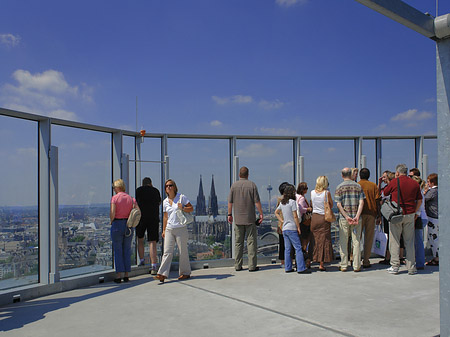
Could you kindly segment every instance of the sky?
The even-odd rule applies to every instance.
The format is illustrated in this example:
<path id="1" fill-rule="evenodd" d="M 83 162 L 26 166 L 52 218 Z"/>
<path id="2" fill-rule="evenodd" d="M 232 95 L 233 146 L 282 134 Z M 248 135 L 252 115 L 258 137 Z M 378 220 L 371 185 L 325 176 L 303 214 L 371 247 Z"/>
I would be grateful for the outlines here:
<path id="1" fill-rule="evenodd" d="M 61 1 L 1 0 L 0 10 L 3 14 L 0 23 L 0 107 L 91 124 L 134 130 L 143 128 L 149 133 L 267 135 L 359 135 L 363 136 L 436 134 L 436 58 L 434 42 L 352 0 L 183 0 L 85 1 L 67 2 Z M 75 134 L 60 129 L 53 134 L 54 145 L 60 146 L 60 158 L 68 186 L 62 196 L 64 202 L 96 201 L 96 180 L 109 185 L 108 164 L 110 158 L 108 138 L 86 132 Z M 3 144 L 14 142 L 14 150 L 0 146 L 0 155 L 9 162 L 5 182 L 19 186 L 36 185 L 36 173 L 20 164 L 26 159 L 35 164 L 35 125 L 23 123 L 16 127 L 27 133 L 19 138 L 11 129 L 14 122 L 1 117 L 0 139 Z M 181 177 L 189 165 L 175 167 L 173 173 L 198 186 L 199 175 L 203 173 L 205 190 L 209 191 L 209 181 L 215 172 L 221 196 L 226 195 L 228 176 L 227 158 L 228 144 L 221 142 L 174 142 L 168 146 L 179 163 L 195 162 L 191 156 L 200 148 L 220 155 L 207 155 L 214 163 L 215 170 L 190 169 L 194 178 Z M 269 179 L 274 187 L 279 182 L 292 177 L 290 145 L 282 142 L 270 146 L 264 142 L 241 142 L 237 145 L 241 163 L 258 168 L 273 154 L 274 170 L 260 175 L 261 188 L 266 188 Z M 99 172 L 86 179 L 92 179 L 91 197 L 82 193 L 78 196 L 68 192 L 77 188 L 76 174 L 70 171 L 76 161 L 69 155 L 78 149 L 86 159 L 86 172 Z M 338 176 L 340 166 L 352 164 L 352 155 L 342 156 L 338 144 L 322 144 L 319 152 L 331 158 L 334 152 L 336 168 L 322 171 Z M 411 0 L 406 2 L 423 12 L 436 13 L 436 1 Z M 450 2 L 439 1 L 438 15 L 450 13 Z M 315 165 L 306 166 L 311 186 L 318 171 Z M 159 167 L 151 166 L 150 173 L 158 175 Z M 102 195 L 111 193 L 109 187 L 102 187 Z M 351 151 L 353 145 L 345 142 L 342 147 Z M 148 159 L 159 160 L 158 155 L 149 154 Z M 9 203 L 4 196 L 0 205 Z M 304 151 L 317 152 L 314 147 Z M 12 179 L 10 172 L 20 178 Z"/>

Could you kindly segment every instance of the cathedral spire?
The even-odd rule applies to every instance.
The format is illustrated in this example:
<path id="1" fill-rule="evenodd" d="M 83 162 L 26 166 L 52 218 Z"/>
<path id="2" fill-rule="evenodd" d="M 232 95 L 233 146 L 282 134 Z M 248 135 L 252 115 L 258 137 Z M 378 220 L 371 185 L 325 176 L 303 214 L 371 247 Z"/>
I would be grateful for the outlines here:
<path id="1" fill-rule="evenodd" d="M 205 196 L 203 190 L 202 177 L 200 174 L 199 192 L 198 192 L 196 208 L 195 213 L 197 215 L 206 215 L 206 207 Z"/>
<path id="2" fill-rule="evenodd" d="M 208 202 L 208 213 L 209 215 L 213 215 L 213 217 L 216 217 L 218 214 L 218 205 L 217 198 L 215 190 L 214 179 L 214 175 L 212 175 L 212 179 L 211 186 L 210 194 Z"/>

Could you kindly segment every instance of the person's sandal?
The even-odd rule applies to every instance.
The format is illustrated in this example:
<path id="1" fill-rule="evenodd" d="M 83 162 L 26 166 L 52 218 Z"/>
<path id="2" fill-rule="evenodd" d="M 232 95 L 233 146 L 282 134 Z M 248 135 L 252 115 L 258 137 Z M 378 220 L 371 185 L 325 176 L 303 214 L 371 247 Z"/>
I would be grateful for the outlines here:
<path id="1" fill-rule="evenodd" d="M 190 275 L 180 275 L 178 278 L 178 280 L 185 280 L 190 278 Z"/>
<path id="2" fill-rule="evenodd" d="M 163 275 L 159 274 L 158 273 L 155 277 L 154 275 L 154 279 L 158 280 L 161 282 L 159 283 L 164 283 L 164 281 L 167 277 Z"/>
<path id="3" fill-rule="evenodd" d="M 437 261 L 433 259 L 434 260 L 431 260 L 425 263 L 425 265 L 430 266 L 439 266 L 439 261 Z"/>

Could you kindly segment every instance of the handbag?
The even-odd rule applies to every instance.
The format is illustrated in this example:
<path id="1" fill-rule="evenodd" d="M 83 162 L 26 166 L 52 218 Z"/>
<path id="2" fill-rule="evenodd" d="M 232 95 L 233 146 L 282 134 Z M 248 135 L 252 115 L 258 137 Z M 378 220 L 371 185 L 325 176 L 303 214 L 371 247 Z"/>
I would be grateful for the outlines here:
<path id="1" fill-rule="evenodd" d="M 328 201 L 328 191 L 326 191 L 324 207 L 325 213 L 325 221 L 329 222 L 331 223 L 336 221 L 336 218 L 334 213 L 332 210 L 330 205 Z"/>
<path id="2" fill-rule="evenodd" d="M 381 208 L 381 212 L 384 217 L 392 224 L 397 224 L 402 222 L 403 220 L 403 211 L 401 207 L 394 201 L 389 200 L 384 202 Z M 401 193 L 399 181 L 399 178 L 397 178 L 398 189 L 398 193 L 400 197 L 401 202 L 403 203 L 403 199 Z"/>
<path id="3" fill-rule="evenodd" d="M 374 239 L 372 246 L 371 252 L 373 253 L 384 257 L 386 253 L 387 243 L 387 234 L 382 230 L 380 225 L 377 225 L 375 230 Z"/>
<path id="4" fill-rule="evenodd" d="M 136 227 L 139 223 L 141 218 L 141 213 L 139 209 L 137 208 L 132 208 L 128 217 L 127 223 L 127 227 L 132 228 Z M 132 201 L 133 203 L 133 198 Z"/>
<path id="5" fill-rule="evenodd" d="M 301 217 L 301 223 L 306 226 L 310 226 L 311 224 L 312 217 L 312 213 L 310 212 L 305 212 Z M 306 203 L 308 208 L 310 207 L 308 202 L 305 197 L 305 201 Z"/>
<path id="6" fill-rule="evenodd" d="M 178 218 L 181 225 L 185 226 L 194 222 L 194 217 L 191 213 L 183 211 L 184 210 L 178 209 L 176 210 L 176 214 Z M 183 194 L 181 194 L 180 197 L 180 201 L 182 200 Z"/>

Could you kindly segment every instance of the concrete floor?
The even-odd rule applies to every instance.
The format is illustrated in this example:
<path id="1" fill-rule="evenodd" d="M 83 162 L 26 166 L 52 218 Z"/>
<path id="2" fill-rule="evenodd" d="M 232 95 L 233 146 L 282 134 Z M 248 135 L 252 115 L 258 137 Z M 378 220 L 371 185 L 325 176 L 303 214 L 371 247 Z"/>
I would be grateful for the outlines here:
<path id="1" fill-rule="evenodd" d="M 171 273 L 172 278 L 162 284 L 145 275 L 132 278 L 128 284 L 117 285 L 111 282 L 74 290 L 0 307 L 0 336 L 36 337 L 43 336 L 83 337 L 88 336 L 155 336 L 159 334 L 166 336 L 336 336 L 435 336 L 439 334 L 439 273 L 437 267 L 428 267 L 415 276 L 408 275 L 404 267 L 399 275 L 390 275 L 384 270 L 386 266 L 376 265 L 359 273 L 338 271 L 337 264 L 329 265 L 327 272 L 318 272 L 315 264 L 312 275 L 287 274 L 277 265 L 262 265 L 260 271 L 250 273 L 245 269 L 239 272 L 230 267 L 198 270 L 193 271 L 192 278 L 186 281 L 176 281 L 177 273 Z"/>

